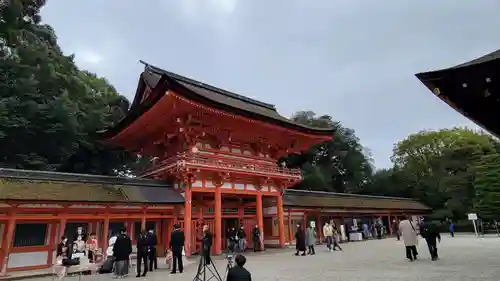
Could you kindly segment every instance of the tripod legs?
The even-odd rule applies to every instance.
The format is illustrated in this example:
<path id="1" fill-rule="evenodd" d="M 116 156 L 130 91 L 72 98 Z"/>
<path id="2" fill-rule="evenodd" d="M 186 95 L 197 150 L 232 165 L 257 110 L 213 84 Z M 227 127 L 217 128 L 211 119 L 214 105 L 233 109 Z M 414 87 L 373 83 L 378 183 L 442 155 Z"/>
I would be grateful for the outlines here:
<path id="1" fill-rule="evenodd" d="M 194 281 L 209 281 L 213 279 L 216 281 L 222 281 L 222 279 L 216 268 L 215 264 L 212 259 L 210 263 L 211 264 L 207 264 L 205 259 L 203 255 L 201 255 L 200 258 L 197 270 L 197 273 L 193 280 Z M 208 273 L 207 275 L 207 271 L 208 269 Z"/>

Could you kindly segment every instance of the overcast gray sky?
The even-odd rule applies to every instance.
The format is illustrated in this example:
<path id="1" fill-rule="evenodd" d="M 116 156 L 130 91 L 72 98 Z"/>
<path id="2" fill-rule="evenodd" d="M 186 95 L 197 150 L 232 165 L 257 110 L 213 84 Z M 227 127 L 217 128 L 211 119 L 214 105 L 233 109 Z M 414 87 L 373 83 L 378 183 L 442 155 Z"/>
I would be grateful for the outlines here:
<path id="1" fill-rule="evenodd" d="M 418 72 L 442 68 L 461 63 L 500 48 L 500 37 L 497 33 L 500 27 L 500 0 L 462 0 L 268 0 L 107 0 L 49 0 L 42 13 L 44 21 L 55 28 L 60 44 L 66 53 L 75 53 L 78 66 L 106 77 L 124 95 L 132 100 L 142 66 L 137 62 L 141 59 L 170 71 L 275 105 L 283 115 L 288 116 L 299 110 L 311 110 L 319 114 L 327 114 L 354 129 L 364 145 L 371 150 L 377 167 L 389 167 L 393 144 L 415 131 L 450 127 L 459 125 L 474 126 L 470 122 L 434 97 L 413 75 Z"/>

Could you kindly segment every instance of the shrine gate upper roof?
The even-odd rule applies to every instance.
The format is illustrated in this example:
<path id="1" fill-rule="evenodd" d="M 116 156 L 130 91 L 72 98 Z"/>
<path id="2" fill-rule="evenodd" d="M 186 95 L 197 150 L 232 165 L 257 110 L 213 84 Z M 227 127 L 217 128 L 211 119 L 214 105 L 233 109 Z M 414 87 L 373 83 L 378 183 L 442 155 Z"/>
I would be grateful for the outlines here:
<path id="1" fill-rule="evenodd" d="M 334 128 L 315 128 L 299 124 L 279 114 L 274 105 L 266 103 L 234 93 L 185 77 L 148 64 L 141 61 L 145 66 L 145 71 L 141 74 L 137 91 L 133 102 L 128 114 L 120 123 L 104 132 L 103 133 L 105 137 L 112 137 L 131 124 L 140 116 L 154 106 L 161 98 L 167 90 L 173 90 L 177 93 L 189 99 L 212 107 L 218 109 L 244 116 L 251 119 L 255 119 L 273 124 L 290 129 L 314 135 L 328 136 L 332 136 L 334 132 Z M 144 97 L 146 88 L 153 89 L 147 98 Z"/>

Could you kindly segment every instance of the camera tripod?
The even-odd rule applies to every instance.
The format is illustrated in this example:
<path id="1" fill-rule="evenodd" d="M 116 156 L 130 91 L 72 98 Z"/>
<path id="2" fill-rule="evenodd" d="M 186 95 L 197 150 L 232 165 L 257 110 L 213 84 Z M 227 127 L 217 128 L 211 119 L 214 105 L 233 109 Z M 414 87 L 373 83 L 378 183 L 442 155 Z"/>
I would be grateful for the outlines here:
<path id="1" fill-rule="evenodd" d="M 199 260 L 196 276 L 194 277 L 193 281 L 209 281 L 213 279 L 215 279 L 215 281 L 223 281 L 219 273 L 218 272 L 214 262 L 211 260 L 210 256 L 207 257 L 202 253 Z M 209 259 L 209 263 L 208 264 L 207 259 Z M 208 269 L 208 273 L 207 275 L 207 271 Z"/>

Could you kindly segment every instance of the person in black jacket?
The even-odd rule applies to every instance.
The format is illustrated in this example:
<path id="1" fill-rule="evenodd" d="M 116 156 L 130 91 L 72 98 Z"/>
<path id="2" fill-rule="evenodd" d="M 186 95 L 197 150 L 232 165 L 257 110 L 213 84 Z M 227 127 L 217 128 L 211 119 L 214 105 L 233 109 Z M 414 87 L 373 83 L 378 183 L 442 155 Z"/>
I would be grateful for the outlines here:
<path id="1" fill-rule="evenodd" d="M 261 237 L 260 230 L 258 225 L 255 225 L 255 226 L 252 232 L 252 236 L 253 248 L 254 252 L 260 250 L 261 241 Z"/>
<path id="2" fill-rule="evenodd" d="M 185 237 L 184 233 L 180 228 L 179 224 L 175 224 L 174 227 L 174 231 L 171 233 L 170 238 L 169 246 L 172 251 L 173 264 L 171 274 L 175 274 L 177 269 L 177 265 L 179 268 L 179 272 L 182 274 L 183 270 L 182 251 L 184 246 L 185 241 Z"/>
<path id="3" fill-rule="evenodd" d="M 142 263 L 144 263 L 144 271 L 142 274 L 142 276 L 146 276 L 146 274 L 148 270 L 148 264 L 147 259 L 148 261 L 149 240 L 148 234 L 143 230 L 142 230 L 138 238 L 137 239 L 137 277 L 141 277 L 141 267 Z"/>
<path id="4" fill-rule="evenodd" d="M 132 245 L 130 237 L 126 234 L 126 230 L 124 227 L 120 232 L 114 245 L 113 246 L 113 255 L 115 258 L 115 273 L 118 278 L 123 278 L 128 272 L 128 268 L 130 257 L 132 250 Z"/>
<path id="5" fill-rule="evenodd" d="M 236 266 L 233 267 L 229 269 L 227 276 L 226 281 L 251 281 L 251 274 L 248 270 L 243 267 L 246 262 L 246 258 L 242 255 L 236 255 L 235 260 Z"/>
<path id="6" fill-rule="evenodd" d="M 211 258 L 210 254 L 212 243 L 212 239 L 213 237 L 209 230 L 208 224 L 207 226 L 206 223 L 203 227 L 202 249 L 202 254 L 204 257 L 205 266 L 211 264 Z"/>
<path id="7" fill-rule="evenodd" d="M 148 253 L 149 267 L 149 271 L 153 271 L 153 264 L 156 271 L 158 269 L 156 251 L 157 241 L 157 237 L 154 232 L 153 229 L 150 229 L 148 235 L 148 247 L 149 245 Z"/>
<path id="8" fill-rule="evenodd" d="M 296 244 L 296 254 L 294 255 L 298 256 L 300 251 L 304 252 L 302 254 L 302 256 L 306 256 L 306 247 L 305 234 L 303 230 L 302 229 L 301 225 L 297 225 L 297 229 L 295 234 Z"/>
<path id="9" fill-rule="evenodd" d="M 229 229 L 228 229 L 226 233 L 226 237 L 228 244 L 228 249 L 231 253 L 235 251 L 236 239 L 235 241 L 236 235 L 236 231 L 234 227 Z"/>
<path id="10" fill-rule="evenodd" d="M 438 244 L 436 243 L 441 241 L 441 237 L 438 228 L 430 219 L 426 218 L 425 218 L 423 223 L 420 226 L 420 233 L 422 237 L 426 240 L 431 257 L 432 260 L 435 261 L 438 259 L 437 245 Z"/>
<path id="11" fill-rule="evenodd" d="M 70 247 L 68 242 L 68 238 L 66 236 L 62 236 L 61 238 L 61 242 L 57 245 L 56 256 L 56 257 L 62 261 L 62 263 L 65 263 L 65 259 L 66 260 L 71 258 L 71 252 Z"/>
<path id="12" fill-rule="evenodd" d="M 244 228 L 244 226 L 241 226 L 240 229 L 238 229 L 236 237 L 237 237 L 238 247 L 238 248 L 240 252 L 244 252 L 246 249 L 246 234 Z"/>

